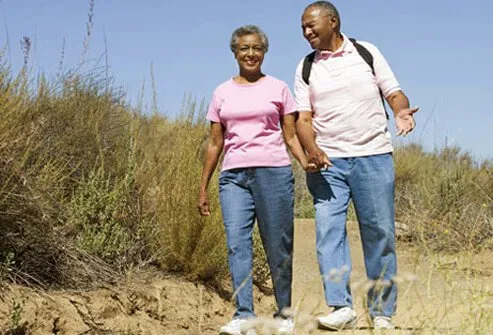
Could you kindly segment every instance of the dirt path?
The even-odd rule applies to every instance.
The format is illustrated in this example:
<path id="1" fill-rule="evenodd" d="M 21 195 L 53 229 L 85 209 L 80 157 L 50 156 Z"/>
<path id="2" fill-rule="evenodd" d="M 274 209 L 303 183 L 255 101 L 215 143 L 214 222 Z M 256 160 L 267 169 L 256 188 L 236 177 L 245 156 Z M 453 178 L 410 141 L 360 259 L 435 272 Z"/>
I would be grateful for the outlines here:
<path id="1" fill-rule="evenodd" d="M 114 286 L 88 291 L 43 291 L 16 285 L 0 289 L 0 334 L 65 335 L 86 334 L 143 335 L 216 335 L 220 326 L 229 320 L 234 310 L 232 303 L 221 298 L 215 290 L 174 276 L 167 276 L 154 270 L 148 273 L 128 274 L 126 281 Z M 398 311 L 394 321 L 398 327 L 395 334 L 493 334 L 493 251 L 487 251 L 477 255 L 423 256 L 408 243 L 398 243 L 399 287 Z M 315 252 L 315 228 L 313 220 L 297 220 L 295 226 L 294 273 L 294 301 L 297 335 L 330 333 L 313 328 L 316 316 L 327 312 L 323 296 L 323 290 Z M 356 224 L 350 222 L 348 226 L 353 261 L 352 288 L 358 318 L 358 329 L 343 333 L 370 334 L 375 332 L 368 326 L 363 300 L 366 280 L 360 241 Z M 275 309 L 273 297 L 260 294 L 255 287 L 255 307 L 260 320 L 266 320 L 267 326 Z"/>
<path id="2" fill-rule="evenodd" d="M 475 256 L 460 255 L 445 257 L 435 257 L 427 258 L 412 250 L 409 244 L 398 243 L 398 269 L 401 282 L 399 286 L 398 311 L 394 319 L 397 329 L 394 333 L 405 334 L 444 332 L 453 329 L 453 333 L 467 334 L 467 327 L 481 318 L 490 322 L 493 315 L 493 253 L 487 252 Z M 315 225 L 313 220 L 297 220 L 295 227 L 294 275 L 294 304 L 301 321 L 297 328 L 301 334 L 308 333 L 310 325 L 305 322 L 317 315 L 322 315 L 328 311 L 324 300 L 322 283 L 319 272 L 315 248 Z M 366 279 L 362 249 L 357 224 L 351 221 L 348 225 L 353 265 L 351 281 L 356 311 L 358 315 L 358 329 L 344 333 L 367 334 L 372 332 L 366 317 L 363 298 L 365 296 L 364 283 Z M 323 334 L 328 332 L 314 329 L 313 334 Z M 487 333 L 491 333 L 489 329 L 478 327 Z M 458 331 L 462 328 L 465 332 Z"/>

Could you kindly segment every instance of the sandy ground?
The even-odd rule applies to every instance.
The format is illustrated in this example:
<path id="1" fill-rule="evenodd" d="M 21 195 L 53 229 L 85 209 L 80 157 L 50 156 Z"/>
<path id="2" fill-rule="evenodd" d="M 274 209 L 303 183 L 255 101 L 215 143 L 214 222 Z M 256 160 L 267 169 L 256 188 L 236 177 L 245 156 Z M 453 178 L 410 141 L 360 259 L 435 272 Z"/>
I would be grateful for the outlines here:
<path id="1" fill-rule="evenodd" d="M 468 255 L 441 257 L 426 257 L 407 243 L 398 243 L 398 275 L 401 281 L 399 285 L 398 309 L 393 321 L 398 328 L 392 333 L 408 334 L 446 333 L 461 334 L 460 328 L 469 321 L 465 317 L 471 315 L 470 310 L 476 308 L 479 303 L 485 305 L 484 310 L 493 314 L 493 252 L 485 252 L 479 255 Z M 298 220 L 295 229 L 295 257 L 294 300 L 300 315 L 322 315 L 329 312 L 324 299 L 322 282 L 319 275 L 315 246 L 315 232 L 313 220 Z M 351 281 L 355 307 L 358 317 L 358 329 L 344 333 L 367 334 L 372 333 L 365 309 L 366 279 L 363 255 L 357 224 L 351 221 L 348 225 L 353 265 Z M 316 330 L 313 334 L 331 333 L 329 332 Z"/>
<path id="2" fill-rule="evenodd" d="M 233 305 L 219 296 L 213 289 L 178 278 L 155 273 L 148 273 L 129 277 L 127 281 L 118 286 L 90 291 L 41 291 L 18 286 L 11 286 L 2 290 L 0 294 L 0 325 L 5 333 L 15 325 L 24 326 L 25 332 L 20 334 L 114 334 L 125 335 L 190 334 L 217 334 L 220 326 L 229 320 L 233 312 Z M 394 333 L 403 334 L 470 334 L 471 324 L 482 330 L 480 334 L 493 334 L 493 252 L 489 251 L 476 255 L 425 256 L 408 243 L 398 243 L 399 283 L 398 311 L 394 319 L 397 329 Z M 316 258 L 314 224 L 313 220 L 297 220 L 295 230 L 293 311 L 296 317 L 297 334 L 325 334 L 330 332 L 313 329 L 315 317 L 328 312 L 323 296 L 323 289 Z M 353 263 L 352 287 L 358 319 L 357 329 L 343 333 L 368 334 L 374 333 L 367 321 L 364 304 L 366 281 L 360 239 L 355 223 L 348 223 Z M 255 305 L 258 316 L 268 321 L 274 310 L 274 299 L 255 290 Z"/>

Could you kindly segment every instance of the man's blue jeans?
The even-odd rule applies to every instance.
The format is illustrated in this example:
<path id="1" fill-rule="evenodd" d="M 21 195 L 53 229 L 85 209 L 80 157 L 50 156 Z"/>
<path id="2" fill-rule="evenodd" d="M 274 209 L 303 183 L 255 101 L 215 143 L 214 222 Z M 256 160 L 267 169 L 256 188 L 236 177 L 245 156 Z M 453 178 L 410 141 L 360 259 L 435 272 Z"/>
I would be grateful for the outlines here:
<path id="1" fill-rule="evenodd" d="M 229 266 L 236 298 L 236 311 L 234 317 L 243 318 L 254 317 L 252 282 L 253 255 L 252 248 L 252 235 L 255 219 L 257 219 L 259 230 L 270 269 L 278 308 L 276 315 L 281 315 L 282 310 L 291 306 L 292 263 L 294 204 L 294 179 L 291 166 L 282 167 L 264 167 L 232 169 L 221 172 L 219 180 L 219 192 L 223 217 L 227 239 Z"/>
<path id="2" fill-rule="evenodd" d="M 367 275 L 369 279 L 379 281 L 383 286 L 376 286 L 368 292 L 368 309 L 371 317 L 382 316 L 390 317 L 395 313 L 397 293 L 397 287 L 393 280 L 396 274 L 397 266 L 395 247 L 394 198 L 394 169 L 392 153 L 378 155 L 347 158 L 330 158 L 333 165 L 328 170 L 307 174 L 307 185 L 314 199 L 316 218 L 317 255 L 324 285 L 326 302 L 330 306 L 353 306 L 349 280 L 351 267 L 349 244 L 346 227 L 347 210 L 351 198 L 355 208 L 361 234 Z"/>

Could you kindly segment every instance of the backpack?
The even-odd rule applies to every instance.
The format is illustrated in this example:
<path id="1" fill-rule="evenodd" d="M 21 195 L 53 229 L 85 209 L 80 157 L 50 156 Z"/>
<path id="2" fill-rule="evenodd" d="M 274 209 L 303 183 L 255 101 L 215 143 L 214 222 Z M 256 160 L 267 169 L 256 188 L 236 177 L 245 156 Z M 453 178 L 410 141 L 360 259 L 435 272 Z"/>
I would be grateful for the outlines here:
<path id="1" fill-rule="evenodd" d="M 373 63 L 373 57 L 371 53 L 364 46 L 360 44 L 353 38 L 349 38 L 349 39 L 355 47 L 358 53 L 363 59 L 370 67 L 374 76 L 375 74 Z M 313 51 L 304 58 L 302 70 L 302 78 L 305 83 L 309 86 L 309 78 L 311 70 L 312 65 L 315 57 L 316 51 Z M 380 95 L 387 119 L 390 119 L 386 109 L 384 96 L 379 88 Z"/>

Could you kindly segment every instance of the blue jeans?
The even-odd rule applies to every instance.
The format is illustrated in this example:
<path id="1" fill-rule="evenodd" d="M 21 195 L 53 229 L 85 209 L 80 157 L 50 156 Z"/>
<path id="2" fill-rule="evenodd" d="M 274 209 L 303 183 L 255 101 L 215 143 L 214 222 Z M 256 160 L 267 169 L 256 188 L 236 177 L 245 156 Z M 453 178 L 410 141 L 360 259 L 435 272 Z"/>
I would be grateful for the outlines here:
<path id="1" fill-rule="evenodd" d="M 316 224 L 317 252 L 320 270 L 323 277 L 326 303 L 330 306 L 353 306 L 349 280 L 351 267 L 349 244 L 346 227 L 347 212 L 350 199 L 353 201 L 360 229 L 367 275 L 370 280 L 378 280 L 381 286 L 374 286 L 368 293 L 368 309 L 371 317 L 382 316 L 391 317 L 396 311 L 397 287 L 393 280 L 397 271 L 397 264 L 395 246 L 394 197 L 394 169 L 392 153 L 378 155 L 347 158 L 331 158 L 333 166 L 325 171 L 307 174 L 307 185 L 314 199 L 316 214 Z"/>
<path id="2" fill-rule="evenodd" d="M 274 316 L 282 316 L 282 310 L 291 306 L 292 263 L 294 204 L 294 179 L 290 165 L 282 167 L 263 167 L 231 169 L 222 172 L 219 179 L 219 190 L 222 212 L 227 240 L 229 267 L 232 278 L 236 304 L 236 311 L 234 317 L 243 318 L 255 317 L 253 305 L 252 280 L 253 257 L 252 246 L 252 235 L 255 219 L 257 219 L 260 234 L 266 255 L 272 278 L 278 310 Z"/>

